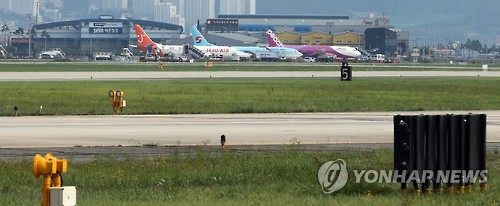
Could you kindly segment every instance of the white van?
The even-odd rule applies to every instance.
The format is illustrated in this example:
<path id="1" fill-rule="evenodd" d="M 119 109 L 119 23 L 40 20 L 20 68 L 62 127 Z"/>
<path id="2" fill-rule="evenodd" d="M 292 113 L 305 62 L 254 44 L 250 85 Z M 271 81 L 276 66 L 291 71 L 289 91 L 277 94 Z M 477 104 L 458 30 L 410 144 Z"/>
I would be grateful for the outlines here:
<path id="1" fill-rule="evenodd" d="M 311 57 L 304 57 L 303 61 L 306 62 L 315 62 L 315 59 Z"/>

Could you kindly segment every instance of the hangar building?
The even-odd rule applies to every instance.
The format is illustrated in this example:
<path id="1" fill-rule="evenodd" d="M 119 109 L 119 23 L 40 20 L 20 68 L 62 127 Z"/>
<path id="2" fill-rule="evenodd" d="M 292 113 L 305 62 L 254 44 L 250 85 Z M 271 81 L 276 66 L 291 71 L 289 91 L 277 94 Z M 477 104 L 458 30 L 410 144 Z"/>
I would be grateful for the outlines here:
<path id="1" fill-rule="evenodd" d="M 17 47 L 19 51 L 28 51 L 28 45 L 31 40 L 31 50 L 34 56 L 44 50 L 50 50 L 54 48 L 59 48 L 68 55 L 88 55 L 94 52 L 109 52 L 120 53 L 122 48 L 132 45 L 136 45 L 136 36 L 133 27 L 134 23 L 140 24 L 152 39 L 157 42 L 163 42 L 174 38 L 178 38 L 184 32 L 182 26 L 160 22 L 132 19 L 116 19 L 111 16 L 101 16 L 96 19 L 84 19 L 56 22 L 34 25 L 32 38 L 12 38 L 12 46 Z"/>

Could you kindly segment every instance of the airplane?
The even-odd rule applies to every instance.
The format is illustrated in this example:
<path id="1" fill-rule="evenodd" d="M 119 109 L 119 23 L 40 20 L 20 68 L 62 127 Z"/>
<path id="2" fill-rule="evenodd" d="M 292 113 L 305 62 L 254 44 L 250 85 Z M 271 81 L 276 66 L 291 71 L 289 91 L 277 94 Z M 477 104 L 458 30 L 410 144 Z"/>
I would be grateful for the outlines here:
<path id="1" fill-rule="evenodd" d="M 219 46 L 208 43 L 195 26 L 192 26 L 191 33 L 192 33 L 192 37 L 194 44 L 195 47 L 205 52 L 207 57 L 208 56 L 221 57 L 225 59 L 240 60 L 240 58 L 246 59 L 250 59 L 251 55 L 251 54 L 241 51 L 241 50 L 234 47 L 224 46 Z"/>
<path id="2" fill-rule="evenodd" d="M 148 55 L 153 55 L 154 59 L 148 59 L 151 60 L 157 60 L 156 57 L 174 56 L 179 57 L 183 54 L 184 50 L 184 45 L 165 45 L 152 41 L 140 25 L 134 23 L 134 28 L 136 32 L 136 35 L 138 43 L 135 47 Z M 240 58 L 249 58 L 251 55 L 234 48 L 223 46 L 208 47 L 206 46 L 194 46 L 198 55 L 206 57 L 215 57 L 228 59 L 233 60 L 240 60 Z M 196 42 L 194 36 L 192 40 Z"/>
<path id="3" fill-rule="evenodd" d="M 130 45 L 147 54 L 151 54 L 156 57 L 166 57 L 164 56 L 178 57 L 182 55 L 184 51 L 184 46 L 182 45 L 165 45 L 152 41 L 150 38 L 142 28 L 139 24 L 134 24 L 134 27 L 136 34 L 138 44 L 137 46 L 133 45 Z"/>
<path id="4" fill-rule="evenodd" d="M 301 56 L 304 55 L 295 49 L 283 47 L 268 47 L 246 46 L 230 46 L 232 47 L 248 53 L 254 54 L 256 58 L 263 59 L 289 59 L 293 60 Z M 194 42 L 194 46 L 216 46 L 208 42 L 195 26 L 191 26 L 191 31 L 195 37 Z"/>
<path id="5" fill-rule="evenodd" d="M 267 38 L 270 46 L 277 47 L 281 47 L 292 48 L 297 50 L 304 54 L 304 56 L 313 57 L 317 56 L 322 53 L 336 56 L 336 58 L 344 59 L 357 58 L 362 54 L 356 48 L 347 46 L 332 46 L 310 45 L 286 45 L 282 44 L 278 37 L 274 33 L 272 30 L 267 30 Z"/>

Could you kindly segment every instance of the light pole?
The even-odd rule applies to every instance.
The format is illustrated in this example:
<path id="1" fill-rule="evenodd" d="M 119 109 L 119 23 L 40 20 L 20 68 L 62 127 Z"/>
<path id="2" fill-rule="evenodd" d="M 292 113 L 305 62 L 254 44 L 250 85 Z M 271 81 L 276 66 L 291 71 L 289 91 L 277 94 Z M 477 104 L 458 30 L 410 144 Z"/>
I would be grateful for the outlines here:
<path id="1" fill-rule="evenodd" d="M 29 19 L 29 38 L 28 53 L 28 58 L 31 58 L 31 32 L 32 28 L 31 21 L 32 15 L 30 14 L 26 14 L 28 19 Z"/>

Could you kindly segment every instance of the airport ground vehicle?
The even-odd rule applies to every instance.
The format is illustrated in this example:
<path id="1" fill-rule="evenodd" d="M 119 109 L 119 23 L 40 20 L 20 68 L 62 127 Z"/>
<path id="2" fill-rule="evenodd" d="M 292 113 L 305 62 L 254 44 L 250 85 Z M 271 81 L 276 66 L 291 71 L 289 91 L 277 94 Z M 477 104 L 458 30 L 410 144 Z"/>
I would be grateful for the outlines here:
<path id="1" fill-rule="evenodd" d="M 54 49 L 48 51 L 44 51 L 40 53 L 38 58 L 41 59 L 66 59 L 66 55 L 62 50 L 58 48 L 54 48 Z"/>
<path id="2" fill-rule="evenodd" d="M 384 63 L 385 61 L 385 55 L 381 54 L 373 54 L 369 56 L 369 58 L 372 62 L 379 63 Z"/>
<path id="3" fill-rule="evenodd" d="M 111 52 L 95 52 L 94 55 L 95 60 L 113 60 L 113 53 Z"/>
<path id="4" fill-rule="evenodd" d="M 303 61 L 306 62 L 315 62 L 315 59 L 312 57 L 304 57 Z"/>

